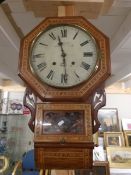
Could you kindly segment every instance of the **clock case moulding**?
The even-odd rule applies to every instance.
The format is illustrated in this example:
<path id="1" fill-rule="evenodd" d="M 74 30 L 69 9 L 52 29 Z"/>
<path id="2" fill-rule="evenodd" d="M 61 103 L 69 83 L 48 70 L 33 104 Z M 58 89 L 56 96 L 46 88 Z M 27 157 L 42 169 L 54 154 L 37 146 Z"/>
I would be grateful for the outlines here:
<path id="1" fill-rule="evenodd" d="M 34 133 L 35 158 L 37 166 L 41 169 L 79 169 L 92 169 L 93 161 L 93 150 L 94 146 L 92 134 L 96 132 L 99 128 L 100 124 L 97 117 L 97 113 L 100 108 L 105 105 L 106 99 L 104 88 L 100 87 L 96 91 L 93 95 L 92 100 L 89 104 L 85 103 L 75 103 L 73 102 L 67 103 L 62 102 L 58 103 L 37 103 L 37 98 L 32 92 L 29 88 L 26 89 L 24 99 L 24 105 L 31 110 L 31 118 L 28 124 L 30 128 Z M 53 133 L 49 134 L 43 133 L 43 123 L 44 111 L 54 113 L 60 111 L 64 111 L 68 112 L 75 111 L 85 111 L 83 116 L 84 122 L 84 126 L 86 131 L 82 134 L 57 134 Z"/>

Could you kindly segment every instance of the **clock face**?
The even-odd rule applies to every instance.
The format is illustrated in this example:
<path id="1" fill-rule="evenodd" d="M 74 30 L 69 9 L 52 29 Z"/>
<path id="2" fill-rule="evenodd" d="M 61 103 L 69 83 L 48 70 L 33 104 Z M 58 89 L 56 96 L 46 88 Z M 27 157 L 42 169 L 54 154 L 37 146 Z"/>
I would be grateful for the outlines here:
<path id="1" fill-rule="evenodd" d="M 94 39 L 89 33 L 80 27 L 75 25 L 66 25 L 60 24 L 62 25 L 53 25 L 46 30 L 39 34 L 33 42 L 30 51 L 30 57 L 29 61 L 31 70 L 36 76 L 41 81 L 51 86 L 64 88 L 68 87 L 72 87 L 77 85 L 89 79 L 93 72 L 97 70 L 98 66 L 98 48 Z"/>

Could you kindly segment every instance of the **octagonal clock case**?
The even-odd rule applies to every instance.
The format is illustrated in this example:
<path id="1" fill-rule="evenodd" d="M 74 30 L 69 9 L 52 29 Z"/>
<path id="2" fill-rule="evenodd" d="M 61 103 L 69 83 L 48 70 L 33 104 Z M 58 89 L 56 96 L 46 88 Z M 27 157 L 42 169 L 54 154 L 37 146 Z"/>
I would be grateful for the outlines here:
<path id="1" fill-rule="evenodd" d="M 27 35 L 23 39 L 21 43 L 20 52 L 19 75 L 34 92 L 39 96 L 42 101 L 56 101 L 65 100 L 75 101 L 79 99 L 84 99 L 88 97 L 99 85 L 105 81 L 110 74 L 110 68 L 109 45 L 109 39 L 101 32 L 88 21 L 82 17 L 50 17 L 52 18 L 47 18 L 43 21 Z"/>

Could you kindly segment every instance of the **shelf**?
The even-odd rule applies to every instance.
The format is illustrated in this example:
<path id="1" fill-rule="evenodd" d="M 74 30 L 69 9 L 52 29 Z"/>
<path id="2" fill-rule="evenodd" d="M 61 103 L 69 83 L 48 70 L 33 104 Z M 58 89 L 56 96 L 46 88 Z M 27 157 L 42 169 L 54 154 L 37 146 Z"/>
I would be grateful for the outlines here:
<path id="1" fill-rule="evenodd" d="M 131 175 L 131 169 L 122 169 L 110 168 L 110 175 Z"/>

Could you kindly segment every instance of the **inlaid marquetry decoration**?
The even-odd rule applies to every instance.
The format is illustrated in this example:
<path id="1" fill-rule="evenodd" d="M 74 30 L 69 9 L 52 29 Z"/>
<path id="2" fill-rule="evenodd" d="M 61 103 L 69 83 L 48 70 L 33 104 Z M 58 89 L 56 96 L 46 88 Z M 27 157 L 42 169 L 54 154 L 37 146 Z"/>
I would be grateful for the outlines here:
<path id="1" fill-rule="evenodd" d="M 110 57 L 109 38 L 83 17 L 77 16 L 61 16 L 66 13 L 66 11 L 77 8 L 67 8 L 68 4 L 65 8 L 59 8 L 59 17 L 47 17 L 29 33 L 22 39 L 20 47 L 19 76 L 23 79 L 27 86 L 24 98 L 24 105 L 29 108 L 31 112 L 31 118 L 28 124 L 30 128 L 34 133 L 34 143 L 35 157 L 37 168 L 42 169 L 92 169 L 93 163 L 93 148 L 94 150 L 93 134 L 99 130 L 100 123 L 97 117 L 98 110 L 105 105 L 106 100 L 104 86 L 105 81 L 110 75 Z M 30 0 L 25 2 L 26 5 L 31 2 L 36 3 L 35 0 L 31 1 Z M 67 2 L 61 1 L 57 2 L 61 5 Z M 49 5 L 52 3 L 56 3 L 56 1 L 49 1 Z M 71 7 L 72 2 L 67 1 Z M 79 3 L 75 3 L 76 7 Z M 73 14 L 74 12 L 67 14 Z"/>
<path id="2" fill-rule="evenodd" d="M 43 101 L 56 101 L 60 100 L 69 101 L 77 101 L 80 99 L 85 100 L 97 88 L 109 77 L 110 73 L 110 58 L 109 39 L 101 32 L 88 21 L 82 17 L 54 17 L 50 18 L 47 18 L 42 22 L 32 31 L 27 35 L 24 38 L 21 43 L 20 58 L 19 75 L 29 86 L 41 99 Z"/>
<path id="3" fill-rule="evenodd" d="M 37 116 L 35 124 L 35 142 L 42 140 L 45 142 L 54 142 L 65 143 L 84 142 L 88 141 L 92 142 L 92 131 L 91 110 L 91 105 L 89 104 L 76 104 L 64 103 L 56 104 L 40 103 L 42 104 L 37 104 L 37 106 L 36 110 Z"/>
<path id="4" fill-rule="evenodd" d="M 39 168 L 49 169 L 73 169 L 74 167 L 85 168 L 92 168 L 92 151 L 94 146 L 93 142 L 92 133 L 91 108 L 91 104 L 79 104 L 65 103 L 61 104 L 57 103 L 53 104 L 44 103 L 42 104 L 37 104 L 37 110 L 36 108 L 37 118 L 35 124 L 35 135 L 34 140 L 35 148 L 36 162 Z"/>

